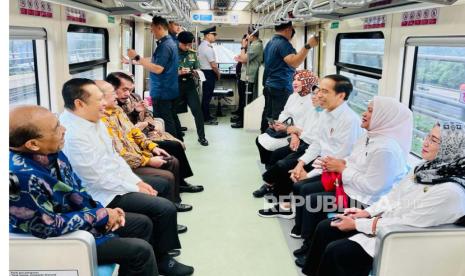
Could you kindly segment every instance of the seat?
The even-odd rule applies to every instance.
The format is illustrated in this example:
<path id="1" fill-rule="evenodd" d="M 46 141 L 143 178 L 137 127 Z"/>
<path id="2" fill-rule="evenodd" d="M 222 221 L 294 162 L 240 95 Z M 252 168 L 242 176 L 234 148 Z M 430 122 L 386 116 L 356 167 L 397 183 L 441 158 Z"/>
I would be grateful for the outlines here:
<path id="1" fill-rule="evenodd" d="M 217 117 L 221 117 L 224 116 L 222 112 L 222 109 L 221 100 L 225 100 L 228 103 L 230 103 L 230 100 L 226 98 L 228 97 L 232 97 L 234 94 L 232 89 L 225 89 L 222 87 L 216 87 L 214 90 L 213 96 L 217 101 L 217 108 L 216 115 Z"/>
<path id="2" fill-rule="evenodd" d="M 465 240 L 465 228 L 450 224 L 441 226 L 425 228 L 420 228 L 401 225 L 395 225 L 384 227 L 377 232 L 376 249 L 377 254 L 374 259 L 373 268 L 373 275 L 380 276 L 410 276 L 414 275 L 431 276 L 448 275 L 452 276 L 465 275 Z"/>
<path id="3" fill-rule="evenodd" d="M 38 238 L 28 234 L 22 234 L 10 233 L 9 238 L 9 243 L 10 247 L 9 254 L 9 266 L 11 272 L 18 271 L 29 271 L 33 272 L 40 271 L 45 271 L 58 273 L 57 275 L 63 271 L 68 271 L 70 275 L 108 276 L 112 275 L 116 268 L 116 264 L 97 266 L 97 260 L 95 240 L 93 236 L 87 231 L 78 230 L 58 237 L 43 239 Z"/>

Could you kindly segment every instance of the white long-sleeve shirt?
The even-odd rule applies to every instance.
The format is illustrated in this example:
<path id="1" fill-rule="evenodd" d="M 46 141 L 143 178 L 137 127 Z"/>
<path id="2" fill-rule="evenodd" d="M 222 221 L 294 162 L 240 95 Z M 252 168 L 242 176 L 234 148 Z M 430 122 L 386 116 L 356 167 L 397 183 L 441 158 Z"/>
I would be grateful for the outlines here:
<path id="1" fill-rule="evenodd" d="M 314 109 L 311 98 L 311 94 L 305 95 L 307 96 L 302 97 L 297 93 L 292 93 L 289 97 L 285 105 L 283 110 L 280 114 L 278 119 L 281 123 L 289 117 L 293 118 L 295 126 L 301 129 L 303 129 L 307 117 L 307 113 L 312 111 Z"/>
<path id="2" fill-rule="evenodd" d="M 364 134 L 359 139 L 353 149 L 349 157 L 346 158 L 346 167 L 342 173 L 342 179 L 345 191 L 349 197 L 365 204 L 370 205 L 378 200 L 382 196 L 390 191 L 394 184 L 398 182 L 408 173 L 409 167 L 403 152 L 400 146 L 394 139 L 380 135 L 368 138 L 368 134 Z"/>
<path id="3" fill-rule="evenodd" d="M 317 112 L 314 107 L 307 113 L 303 128 L 303 130 L 299 138 L 305 142 L 306 143 L 310 145 L 314 136 L 316 135 L 319 124 L 319 119 L 322 112 Z"/>
<path id="4" fill-rule="evenodd" d="M 465 190 L 459 184 L 450 182 L 436 185 L 426 185 L 414 183 L 413 178 L 413 170 L 386 195 L 365 210 L 373 217 L 381 214 L 381 217 L 377 223 L 376 229 L 377 231 L 389 225 L 406 225 L 416 227 L 430 227 L 454 222 L 465 215 Z M 356 224 L 356 230 L 362 233 L 354 235 L 350 239 L 360 244 L 369 255 L 374 256 L 376 239 L 367 235 L 372 234 L 372 227 L 373 219 L 361 218 L 355 220 Z"/>
<path id="5" fill-rule="evenodd" d="M 60 117 L 61 124 L 66 127 L 65 140 L 63 151 L 68 158 L 75 172 L 82 181 L 82 184 L 87 187 L 89 193 L 96 200 L 106 206 L 118 195 L 122 195 L 131 192 L 138 192 L 139 190 L 136 184 L 142 180 L 133 173 L 131 169 L 125 161 L 113 148 L 112 141 L 107 132 L 105 125 L 100 121 L 96 123 L 91 122 L 65 110 Z"/>
<path id="6" fill-rule="evenodd" d="M 321 112 L 318 122 L 318 126 L 316 132 L 309 138 L 312 140 L 304 155 L 302 155 L 298 160 L 302 160 L 306 165 L 319 156 L 332 156 L 338 158 L 343 158 L 349 155 L 353 147 L 357 140 L 363 132 L 360 126 L 360 118 L 345 102 L 331 112 L 325 111 Z"/>
<path id="7" fill-rule="evenodd" d="M 302 97 L 296 93 L 292 93 L 289 97 L 282 112 L 280 114 L 278 120 L 281 122 L 285 121 L 289 117 L 293 118 L 295 126 L 301 129 L 305 130 L 307 121 L 312 121 L 316 122 L 317 120 L 314 115 L 315 111 L 312 102 L 310 94 Z M 280 138 L 274 138 L 265 133 L 258 136 L 258 141 L 266 150 L 273 151 L 279 148 L 287 146 L 289 144 L 288 137 Z"/>

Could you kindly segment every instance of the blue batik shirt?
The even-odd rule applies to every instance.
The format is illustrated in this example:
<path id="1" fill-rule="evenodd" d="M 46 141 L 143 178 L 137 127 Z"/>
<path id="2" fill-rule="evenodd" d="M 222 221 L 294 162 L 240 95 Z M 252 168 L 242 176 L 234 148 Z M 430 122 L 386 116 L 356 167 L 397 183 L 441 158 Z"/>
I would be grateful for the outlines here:
<path id="1" fill-rule="evenodd" d="M 61 152 L 49 155 L 29 154 L 10 151 L 9 158 L 10 182 L 9 207 L 9 220 L 10 232 L 19 233 L 28 233 L 40 238 L 54 237 L 78 230 L 85 230 L 94 235 L 97 245 L 113 237 L 112 233 L 104 233 L 108 218 L 108 214 L 105 208 L 91 197 L 81 185 L 81 181 L 74 172 L 66 156 Z"/>

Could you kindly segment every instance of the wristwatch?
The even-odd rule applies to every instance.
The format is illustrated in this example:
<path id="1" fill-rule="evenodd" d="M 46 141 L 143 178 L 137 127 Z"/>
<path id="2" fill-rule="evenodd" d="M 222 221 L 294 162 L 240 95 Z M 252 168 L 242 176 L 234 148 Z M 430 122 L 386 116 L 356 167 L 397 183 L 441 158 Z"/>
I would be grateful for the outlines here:
<path id="1" fill-rule="evenodd" d="M 312 48 L 311 47 L 310 44 L 306 44 L 305 43 L 304 48 L 308 50 Z"/>
<path id="2" fill-rule="evenodd" d="M 139 61 L 140 59 L 140 55 L 136 55 L 134 58 L 135 61 Z"/>

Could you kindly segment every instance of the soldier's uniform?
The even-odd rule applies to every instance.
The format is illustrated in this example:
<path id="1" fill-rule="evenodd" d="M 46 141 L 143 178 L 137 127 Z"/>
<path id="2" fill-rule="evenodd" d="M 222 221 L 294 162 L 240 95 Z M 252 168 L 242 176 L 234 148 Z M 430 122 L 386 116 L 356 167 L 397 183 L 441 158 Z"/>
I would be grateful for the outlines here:
<path id="1" fill-rule="evenodd" d="M 204 121 L 199 98 L 196 81 L 197 81 L 192 72 L 197 69 L 199 69 L 199 62 L 197 58 L 197 54 L 195 50 L 184 51 L 178 48 L 179 64 L 178 69 L 187 68 L 189 69 L 191 73 L 179 75 L 178 80 L 179 80 L 180 98 L 181 102 L 185 102 L 189 107 L 194 117 L 198 136 L 199 140 L 201 139 L 205 139 Z M 187 106 L 186 111 L 187 113 Z"/>

